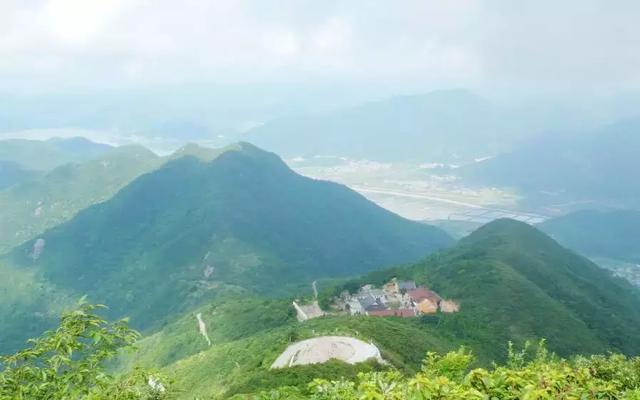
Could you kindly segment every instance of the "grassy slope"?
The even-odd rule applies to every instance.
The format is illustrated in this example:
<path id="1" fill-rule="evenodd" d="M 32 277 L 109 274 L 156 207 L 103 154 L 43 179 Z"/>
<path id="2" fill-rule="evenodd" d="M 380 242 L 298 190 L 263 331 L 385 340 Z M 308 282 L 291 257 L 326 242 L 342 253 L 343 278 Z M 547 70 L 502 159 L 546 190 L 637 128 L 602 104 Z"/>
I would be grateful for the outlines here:
<path id="1" fill-rule="evenodd" d="M 124 355 L 121 366 L 128 368 L 137 365 L 160 368 L 175 379 L 174 387 L 183 392 L 184 398 L 215 396 L 226 397 L 240 393 L 253 393 L 262 389 L 288 385 L 304 385 L 314 377 L 354 376 L 357 372 L 382 367 L 369 363 L 353 366 L 337 361 L 322 365 L 296 367 L 273 371 L 268 368 L 290 342 L 323 335 L 344 335 L 356 337 L 372 342 L 380 348 L 383 356 L 391 365 L 409 373 L 417 371 L 427 351 L 442 351 L 456 347 L 461 343 L 440 337 L 435 326 L 420 319 L 331 317 L 317 319 L 301 324 L 296 321 L 289 301 L 246 298 L 228 298 L 201 308 L 202 316 L 208 327 L 208 332 L 213 344 L 209 348 L 197 330 L 195 313 L 190 313 L 163 328 L 160 332 L 146 338 L 137 345 L 137 351 L 131 355 Z"/>
<path id="2" fill-rule="evenodd" d="M 32 271 L 48 285 L 80 295 L 87 293 L 92 301 L 104 302 L 112 307 L 112 316 L 130 315 L 135 327 L 155 326 L 169 315 L 182 312 L 228 288 L 242 287 L 272 295 L 290 292 L 291 288 L 321 276 L 352 275 L 399 262 L 415 260 L 436 249 L 452 242 L 440 229 L 402 219 L 382 209 L 341 185 L 309 179 L 295 174 L 274 155 L 245 144 L 235 147 L 208 161 L 202 154 L 178 158 L 137 179 L 108 201 L 89 207 L 71 220 L 43 233 L 46 245 L 41 257 L 36 262 L 28 256 L 34 243 L 29 242 L 13 251 L 3 262 L 21 269 Z M 213 275 L 207 278 L 203 272 L 213 266 Z"/>
<path id="3" fill-rule="evenodd" d="M 6 252 L 11 248 L 42 233 L 47 229 L 66 221 L 88 206 L 108 199 L 138 176 L 160 165 L 160 158 L 151 152 L 140 146 L 126 146 L 114 149 L 94 160 L 60 166 L 43 176 L 12 187 L 0 192 L 0 253 Z"/>

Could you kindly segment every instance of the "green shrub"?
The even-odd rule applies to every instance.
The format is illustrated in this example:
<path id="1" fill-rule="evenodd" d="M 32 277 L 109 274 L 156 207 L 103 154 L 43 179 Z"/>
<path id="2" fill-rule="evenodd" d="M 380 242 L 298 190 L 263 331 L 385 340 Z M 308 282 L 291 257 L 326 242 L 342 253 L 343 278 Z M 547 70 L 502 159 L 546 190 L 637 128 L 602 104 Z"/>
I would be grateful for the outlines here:
<path id="1" fill-rule="evenodd" d="M 139 369 L 133 370 L 130 374 L 119 377 L 110 376 L 104 368 L 105 362 L 114 357 L 120 348 L 131 345 L 138 339 L 139 334 L 128 327 L 125 319 L 111 324 L 94 314 L 94 310 L 105 307 L 100 305 L 92 305 L 81 302 L 77 309 L 64 314 L 57 329 L 46 332 L 38 338 L 29 340 L 30 347 L 8 356 L 0 356 L 0 400 L 45 400 L 72 399 L 101 400 L 106 399 L 133 400 L 160 400 L 169 395 L 161 377 Z"/>
<path id="2" fill-rule="evenodd" d="M 299 390 L 289 387 L 261 393 L 258 398 L 263 400 L 287 398 L 296 399 L 332 400 L 381 399 L 390 400 L 413 399 L 445 399 L 449 400 L 486 399 L 516 400 L 521 399 L 640 399 L 640 358 L 630 358 L 617 354 L 578 357 L 571 360 L 562 359 L 548 353 L 542 341 L 532 357 L 528 345 L 521 351 L 514 351 L 510 345 L 508 362 L 504 365 L 495 365 L 490 369 L 478 368 L 469 370 L 473 360 L 472 355 L 463 349 L 442 356 L 432 353 L 428 354 L 421 372 L 411 377 L 405 377 L 397 371 L 389 371 L 360 373 L 355 380 L 341 379 L 337 380 L 317 379 L 310 383 L 306 389 Z"/>

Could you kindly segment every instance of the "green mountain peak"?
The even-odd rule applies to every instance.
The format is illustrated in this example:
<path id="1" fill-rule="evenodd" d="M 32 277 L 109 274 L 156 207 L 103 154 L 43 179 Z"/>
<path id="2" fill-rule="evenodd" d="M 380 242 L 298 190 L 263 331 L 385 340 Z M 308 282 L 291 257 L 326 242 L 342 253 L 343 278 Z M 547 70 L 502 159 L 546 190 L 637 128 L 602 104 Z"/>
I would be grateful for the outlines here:
<path id="1" fill-rule="evenodd" d="M 71 294 L 89 294 L 90 299 L 109 304 L 113 316 L 131 316 L 135 326 L 147 327 L 233 287 L 257 294 L 274 296 L 288 294 L 318 278 L 353 275 L 400 263 L 413 262 L 438 249 L 452 244 L 452 239 L 438 228 L 404 219 L 376 205 L 345 186 L 304 177 L 295 173 L 278 157 L 246 143 L 241 143 L 222 150 L 215 158 L 212 151 L 191 145 L 159 168 L 138 177 L 108 200 L 85 209 L 67 222 L 51 229 L 12 251 L 3 261 L 19 269 L 31 271 L 47 285 Z"/>

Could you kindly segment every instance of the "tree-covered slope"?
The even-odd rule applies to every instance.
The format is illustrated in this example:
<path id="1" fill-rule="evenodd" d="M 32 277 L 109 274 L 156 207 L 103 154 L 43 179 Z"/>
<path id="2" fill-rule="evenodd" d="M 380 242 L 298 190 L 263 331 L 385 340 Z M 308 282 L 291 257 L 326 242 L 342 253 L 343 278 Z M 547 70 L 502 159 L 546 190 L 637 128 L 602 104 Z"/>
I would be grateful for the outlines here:
<path id="1" fill-rule="evenodd" d="M 72 163 L 61 166 L 43 175 L 15 185 L 0 192 L 0 253 L 4 253 L 13 247 L 33 238 L 47 229 L 68 220 L 80 211 L 93 204 L 106 200 L 138 176 L 160 165 L 161 159 L 145 148 L 138 146 L 125 146 L 111 149 L 106 153 L 92 160 L 79 163 Z"/>
<path id="2" fill-rule="evenodd" d="M 112 315 L 130 315 L 134 326 L 144 327 L 198 302 L 223 288 L 241 287 L 265 294 L 286 293 L 292 286 L 321 277 L 355 275 L 385 266 L 414 261 L 437 249 L 451 244 L 452 240 L 441 231 L 430 226 L 405 220 L 377 206 L 344 186 L 303 177 L 292 172 L 278 157 L 247 144 L 242 144 L 229 149 L 210 161 L 197 156 L 186 156 L 170 161 L 158 169 L 139 177 L 109 200 L 86 209 L 69 221 L 50 230 L 13 251 L 4 260 L 10 270 L 32 271 L 43 282 L 66 292 L 90 295 L 90 299 L 110 304 Z"/>
<path id="3" fill-rule="evenodd" d="M 34 170 L 47 171 L 64 164 L 72 162 L 80 162 L 89 160 L 98 157 L 113 148 L 108 145 L 96 143 L 81 137 L 75 138 L 54 138 L 42 141 L 41 140 L 9 139 L 0 141 L 0 160 L 13 162 L 28 170 Z"/>
<path id="4" fill-rule="evenodd" d="M 636 355 L 640 350 L 640 297 L 639 293 L 624 281 L 612 277 L 610 273 L 584 258 L 562 247 L 542 232 L 526 224 L 510 220 L 498 220 L 479 229 L 460 243 L 461 254 L 454 254 L 453 260 L 459 261 L 463 268 L 479 273 L 478 277 L 494 284 L 503 279 L 512 279 L 513 285 L 482 286 L 479 280 L 464 275 L 462 270 L 445 266 L 426 269 L 425 277 L 437 282 L 447 275 L 458 276 L 449 285 L 466 282 L 469 287 L 482 287 L 475 296 L 463 295 L 478 302 L 484 297 L 487 307 L 495 306 L 499 312 L 493 315 L 501 317 L 503 325 L 510 336 L 526 336 L 532 333 L 538 337 L 546 337 L 552 349 L 562 354 L 597 351 L 599 347 Z M 494 267 L 489 272 L 474 270 L 473 261 L 469 262 L 469 255 Z"/>
<path id="5" fill-rule="evenodd" d="M 546 338 L 549 349 L 565 356 L 613 351 L 635 354 L 639 352 L 637 327 L 640 320 L 637 293 L 624 283 L 610 277 L 607 272 L 563 247 L 535 228 L 513 220 L 498 220 L 479 229 L 452 248 L 438 253 L 415 265 L 373 272 L 347 284 L 382 283 L 392 277 L 412 278 L 431 287 L 444 297 L 460 302 L 461 311 L 453 314 L 437 314 L 414 319 L 332 316 L 300 323 L 295 320 L 289 299 L 271 300 L 256 298 L 251 290 L 226 284 L 219 297 L 172 320 L 138 343 L 136 352 L 123 354 L 118 364 L 123 370 L 138 366 L 160 370 L 171 379 L 179 398 L 207 397 L 224 398 L 235 395 L 258 392 L 281 386 L 294 386 L 304 390 L 313 378 L 338 379 L 343 376 L 353 380 L 358 372 L 394 367 L 407 374 L 417 372 L 427 351 L 445 352 L 463 345 L 472 350 L 478 360 L 477 366 L 490 366 L 492 361 L 506 361 L 508 340 L 520 345 L 525 341 Z M 371 342 L 380 348 L 384 359 L 391 363 L 387 367 L 366 363 L 353 366 L 339 362 L 275 370 L 268 367 L 291 342 L 323 335 L 347 335 Z M 210 343 L 198 331 L 197 313 L 205 324 Z M 117 293 L 110 299 L 117 301 Z"/>
<path id="6" fill-rule="evenodd" d="M 476 366 L 486 366 L 506 361 L 509 340 L 521 347 L 525 342 L 546 338 L 549 349 L 565 356 L 616 351 L 634 355 L 640 351 L 638 328 L 640 321 L 638 293 L 589 261 L 560 246 L 542 232 L 528 225 L 510 220 L 498 220 L 479 229 L 451 249 L 442 251 L 415 265 L 373 272 L 328 290 L 329 295 L 367 283 L 382 284 L 392 277 L 412 278 L 431 287 L 444 297 L 460 302 L 461 311 L 453 314 L 439 313 L 418 318 L 330 316 L 299 323 L 294 320 L 291 307 L 287 301 L 265 301 L 244 297 L 221 299 L 197 310 L 207 325 L 211 346 L 198 332 L 195 312 L 186 315 L 141 341 L 138 352 L 123 361 L 126 366 L 160 367 L 175 380 L 176 388 L 189 396 L 214 396 L 225 397 L 240 393 L 254 393 L 277 386 L 295 386 L 304 390 L 313 378 L 335 379 L 342 375 L 352 378 L 357 371 L 366 371 L 371 365 L 350 366 L 338 363 L 273 371 L 268 367 L 290 342 L 328 334 L 354 336 L 377 345 L 391 365 L 405 372 L 417 371 L 427 351 L 443 352 L 464 345 L 476 355 Z"/>
<path id="7" fill-rule="evenodd" d="M 359 281 L 383 282 L 393 276 L 411 277 L 437 291 L 441 296 L 459 301 L 461 309 L 459 313 L 441 316 L 439 324 L 442 333 L 450 334 L 474 348 L 494 349 L 496 358 L 503 358 L 504 343 L 510 340 L 520 343 L 528 339 L 547 338 L 550 349 L 562 355 L 581 353 L 594 353 L 611 350 L 632 354 L 640 353 L 640 295 L 630 285 L 584 258 L 564 248 L 540 231 L 526 224 L 507 219 L 490 222 L 462 240 L 452 249 L 435 254 L 422 263 L 408 268 L 398 268 L 366 276 Z"/>
<path id="8" fill-rule="evenodd" d="M 640 212 L 631 210 L 615 210 L 611 211 L 583 210 L 545 221 L 538 227 L 565 246 L 591 257 L 602 257 L 636 262 L 640 262 Z"/>
<path id="9" fill-rule="evenodd" d="M 640 120 L 636 119 L 622 122 L 608 126 L 595 132 L 582 132 L 575 134 L 558 134 L 539 137 L 511 152 L 464 167 L 456 171 L 471 182 L 520 188 L 526 195 L 538 197 L 556 202 L 569 200 L 595 200 L 607 204 L 620 204 L 637 208 L 640 203 L 640 187 L 637 183 L 637 173 L 640 169 L 640 159 L 637 155 L 640 145 Z"/>
<path id="10" fill-rule="evenodd" d="M 0 160 L 0 191 L 8 187 L 27 180 L 31 179 L 39 175 L 38 172 L 29 170 L 24 168 L 18 164 L 12 161 L 8 161 Z"/>
<path id="11" fill-rule="evenodd" d="M 322 377 L 337 379 L 343 376 L 354 378 L 358 372 L 383 369 L 392 367 L 408 373 L 417 372 L 427 351 L 441 352 L 458 347 L 461 343 L 439 336 L 434 324 L 417 319 L 352 317 L 336 316 L 315 319 L 301 323 L 296 320 L 289 300 L 268 300 L 246 296 L 232 296 L 212 302 L 175 320 L 156 333 L 141 340 L 133 353 L 123 353 L 118 365 L 120 369 L 128 370 L 136 366 L 160 369 L 174 381 L 173 386 L 183 399 L 202 398 L 224 398 L 237 394 L 253 393 L 284 385 L 305 387 L 310 379 Z M 269 369 L 273 362 L 292 342 L 325 335 L 334 335 L 354 337 L 375 344 L 389 365 L 385 367 L 372 362 L 350 365 L 340 361 L 334 361 L 324 364 L 300 366 L 275 370 Z M 206 325 L 211 346 L 198 331 L 197 312 Z"/>

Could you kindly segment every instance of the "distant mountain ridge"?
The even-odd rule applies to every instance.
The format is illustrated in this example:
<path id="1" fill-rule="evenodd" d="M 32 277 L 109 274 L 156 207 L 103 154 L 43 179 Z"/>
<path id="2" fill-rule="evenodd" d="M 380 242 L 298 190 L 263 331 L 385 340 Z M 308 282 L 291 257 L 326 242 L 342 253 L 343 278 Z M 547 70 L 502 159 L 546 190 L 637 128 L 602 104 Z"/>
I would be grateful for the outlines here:
<path id="1" fill-rule="evenodd" d="M 582 200 L 595 200 L 605 204 L 640 208 L 640 187 L 637 183 L 637 171 L 640 171 L 640 158 L 636 155 L 640 149 L 640 120 L 628 120 L 607 127 L 596 132 L 589 132 L 543 136 L 514 151 L 459 169 L 458 173 L 470 182 L 519 188 L 528 197 L 545 197 L 551 201 Z"/>
<path id="2" fill-rule="evenodd" d="M 185 155 L 139 177 L 107 201 L 88 208 L 69 221 L 52 229 L 13 251 L 3 261 L 9 274 L 19 271 L 30 273 L 53 291 L 61 291 L 71 296 L 89 293 L 91 299 L 109 304 L 113 315 L 129 315 L 136 326 L 147 326 L 223 290 L 245 290 L 265 294 L 286 294 L 291 287 L 322 277 L 355 275 L 385 266 L 414 261 L 435 250 L 452 244 L 454 240 L 437 228 L 404 219 L 379 207 L 342 185 L 305 178 L 292 172 L 277 156 L 242 142 L 212 157 L 204 162 L 201 156 Z M 186 153 L 203 153 L 198 148 L 190 147 Z"/>
<path id="3" fill-rule="evenodd" d="M 640 353 L 640 292 L 621 279 L 617 278 L 588 260 L 561 246 L 541 231 L 524 223 L 502 218 L 483 226 L 462 240 L 453 248 L 438 253 L 412 267 L 394 269 L 365 276 L 360 282 L 373 281 L 379 284 L 394 276 L 411 278 L 432 288 L 441 295 L 459 301 L 460 313 L 441 317 L 438 324 L 443 333 L 462 339 L 471 347 L 503 349 L 501 345 L 511 340 L 517 343 L 545 338 L 550 349 L 562 355 L 596 353 L 611 350 L 633 355 Z"/>
<path id="4" fill-rule="evenodd" d="M 0 161 L 10 161 L 15 163 L 28 170 L 47 171 L 64 164 L 72 162 L 80 162 L 89 160 L 101 155 L 113 148 L 112 146 L 94 142 L 82 137 L 76 137 L 74 138 L 55 138 L 44 140 L 10 139 L 0 140 Z"/>
<path id="5" fill-rule="evenodd" d="M 26 181 L 35 177 L 39 175 L 38 171 L 34 171 L 26 169 L 19 164 L 15 162 L 11 161 L 0 160 L 0 191 L 6 188 L 21 182 Z"/>
<path id="6" fill-rule="evenodd" d="M 142 146 L 123 146 L 116 148 L 111 148 L 105 153 L 94 155 L 96 158 L 84 162 L 70 163 L 57 167 L 46 173 L 41 173 L 25 182 L 19 183 L 0 192 L 0 254 L 25 241 L 33 238 L 47 229 L 70 219 L 78 212 L 91 205 L 108 199 L 137 176 L 160 165 L 162 159 Z"/>
<path id="7" fill-rule="evenodd" d="M 483 156 L 506 150 L 504 133 L 510 132 L 511 138 L 517 136 L 518 125 L 513 124 L 513 119 L 486 100 L 465 90 L 443 90 L 420 95 L 395 97 L 322 115 L 282 118 L 252 129 L 245 136 L 247 140 L 285 156 L 299 156 L 332 155 L 381 160 L 418 160 L 439 161 L 450 160 L 457 157 L 464 158 Z M 472 141 L 477 144 L 470 147 Z"/>
<path id="8" fill-rule="evenodd" d="M 603 257 L 640 263 L 640 211 L 630 210 L 610 210 L 606 211 L 592 210 L 581 210 L 559 217 L 548 220 L 538 226 L 562 244 L 582 254 L 593 257 Z"/>
<path id="9" fill-rule="evenodd" d="M 444 285 L 447 295 L 462 300 L 462 307 L 469 306 L 481 313 L 487 312 L 496 325 L 502 326 L 509 339 L 524 337 L 531 333 L 540 338 L 547 338 L 550 348 L 562 354 L 597 352 L 601 349 L 613 349 L 629 354 L 640 354 L 640 334 L 636 329 L 640 324 L 640 294 L 624 281 L 614 278 L 606 271 L 584 258 L 560 246 L 545 234 L 526 224 L 511 220 L 497 220 L 482 227 L 460 242 L 458 249 L 450 253 L 453 268 L 445 266 L 427 265 L 426 276 L 428 281 L 433 281 L 436 288 Z M 480 311 L 483 305 L 496 307 L 492 310 Z M 481 265 L 491 266 L 488 270 L 480 271 Z"/>

